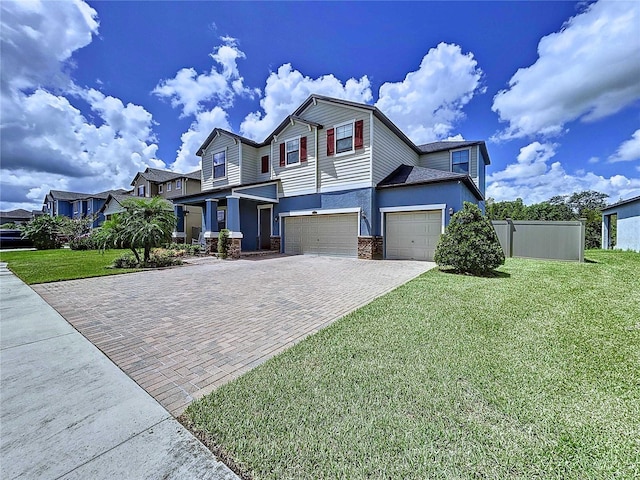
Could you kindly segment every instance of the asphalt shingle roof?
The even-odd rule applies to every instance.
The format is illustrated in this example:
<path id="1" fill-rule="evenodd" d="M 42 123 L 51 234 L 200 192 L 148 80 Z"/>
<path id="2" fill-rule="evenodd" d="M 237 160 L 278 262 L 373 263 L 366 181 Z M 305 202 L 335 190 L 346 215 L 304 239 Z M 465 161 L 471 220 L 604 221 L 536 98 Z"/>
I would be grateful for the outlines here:
<path id="1" fill-rule="evenodd" d="M 197 180 L 201 180 L 201 170 L 197 170 L 189 173 L 180 173 L 164 170 L 151 168 L 147 168 L 144 172 L 140 172 L 138 175 L 151 182 L 158 183 L 162 183 L 171 181 L 175 179 L 186 178 Z M 135 183 L 135 178 L 133 184 Z"/>
<path id="2" fill-rule="evenodd" d="M 483 196 L 471 178 L 467 174 L 456 173 L 416 166 L 401 165 L 377 185 L 378 188 L 393 187 L 411 185 L 434 183 L 454 181 L 462 181 L 474 194 L 478 199 L 482 200 Z"/>
<path id="3" fill-rule="evenodd" d="M 27 211 L 23 209 L 17 209 L 15 210 L 0 212 L 0 216 L 1 216 L 5 218 L 14 218 L 18 219 L 31 218 L 32 214 L 32 212 Z"/>

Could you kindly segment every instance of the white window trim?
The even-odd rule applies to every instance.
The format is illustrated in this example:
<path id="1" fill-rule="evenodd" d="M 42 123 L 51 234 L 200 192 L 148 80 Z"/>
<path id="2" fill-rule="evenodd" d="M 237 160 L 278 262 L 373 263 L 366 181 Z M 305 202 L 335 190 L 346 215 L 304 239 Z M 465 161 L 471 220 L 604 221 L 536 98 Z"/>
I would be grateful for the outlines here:
<path id="1" fill-rule="evenodd" d="M 158 187 L 158 193 L 163 193 L 163 184 L 159 184 Z"/>
<path id="2" fill-rule="evenodd" d="M 278 235 L 281 235 L 282 225 L 285 217 L 305 216 L 328 215 L 354 213 L 358 213 L 358 237 L 361 233 L 361 225 L 360 218 L 362 209 L 359 207 L 353 207 L 351 208 L 323 209 L 309 210 L 301 210 L 279 213 L 278 230 Z"/>
<path id="3" fill-rule="evenodd" d="M 225 148 L 211 153 L 211 178 L 212 182 L 217 182 L 222 180 L 226 180 L 228 176 L 228 165 L 227 150 L 226 146 Z M 224 153 L 225 157 L 224 163 L 225 169 L 225 175 L 221 177 L 215 177 L 215 173 L 214 156 L 220 153 Z"/>
<path id="4" fill-rule="evenodd" d="M 167 192 L 171 192 L 172 190 L 172 182 L 170 181 L 168 182 L 167 183 Z"/>
<path id="5" fill-rule="evenodd" d="M 267 154 L 268 155 L 262 155 L 258 154 L 258 163 L 257 167 L 258 172 L 258 176 L 263 176 L 270 175 L 271 169 L 271 155 Z M 264 157 L 265 156 L 269 157 L 268 158 L 268 167 L 267 172 L 262 172 L 262 157 Z"/>
<path id="6" fill-rule="evenodd" d="M 452 150 L 450 150 L 450 169 L 449 171 L 453 173 L 453 154 L 454 152 L 463 151 L 468 151 L 468 170 L 467 175 L 471 176 L 471 164 L 472 158 L 471 151 L 471 147 L 468 147 L 464 148 L 460 148 Z"/>
<path id="7" fill-rule="evenodd" d="M 334 157 L 339 157 L 349 155 L 355 153 L 355 119 L 348 121 L 337 124 L 332 127 L 334 130 Z M 352 128 L 352 135 L 351 150 L 346 151 L 338 153 L 337 150 L 337 140 L 338 142 L 337 133 L 337 128 L 351 124 Z"/>
<path id="8" fill-rule="evenodd" d="M 285 146 L 285 166 L 280 168 L 285 168 L 298 166 L 302 164 L 301 158 L 300 147 L 300 143 L 301 135 L 299 135 L 295 137 L 291 137 L 283 141 L 283 142 Z M 290 163 L 287 163 L 288 154 L 287 149 L 287 143 L 291 141 L 295 141 L 296 139 L 298 142 L 298 162 L 289 164 Z"/>
<path id="9" fill-rule="evenodd" d="M 445 229 L 445 220 L 446 204 L 427 204 L 425 205 L 416 205 L 392 207 L 383 207 L 379 209 L 381 217 L 381 228 L 380 232 L 383 237 L 385 236 L 385 221 L 386 213 L 405 212 L 418 212 L 440 210 L 441 212 L 441 233 L 444 233 Z"/>
<path id="10" fill-rule="evenodd" d="M 273 205 L 259 205 L 257 206 L 258 214 L 257 218 L 258 228 L 258 235 L 260 238 L 262 231 L 261 233 L 260 216 L 260 211 L 262 210 L 269 209 L 270 211 L 270 236 L 273 235 Z"/>
<path id="11" fill-rule="evenodd" d="M 176 190 L 177 190 L 182 188 L 182 180 L 178 179 L 174 182 L 176 182 Z"/>

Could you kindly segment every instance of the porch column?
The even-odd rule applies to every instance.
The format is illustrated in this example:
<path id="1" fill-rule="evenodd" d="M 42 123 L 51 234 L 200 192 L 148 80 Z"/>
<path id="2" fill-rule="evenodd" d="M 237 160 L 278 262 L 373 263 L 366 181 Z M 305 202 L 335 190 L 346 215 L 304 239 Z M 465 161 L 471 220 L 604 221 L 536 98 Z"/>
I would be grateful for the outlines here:
<path id="1" fill-rule="evenodd" d="M 611 215 L 603 215 L 602 220 L 602 239 L 601 248 L 606 250 L 610 248 L 610 225 Z"/>
<path id="2" fill-rule="evenodd" d="M 205 208 L 203 212 L 204 220 L 204 232 L 217 232 L 217 212 L 218 200 L 214 199 L 205 199 Z"/>
<path id="3" fill-rule="evenodd" d="M 227 198 L 227 228 L 232 232 L 241 232 L 240 223 L 240 212 L 239 197 L 229 196 L 225 198 Z"/>
<path id="4" fill-rule="evenodd" d="M 186 236 L 184 225 L 184 209 L 183 205 L 174 205 L 174 212 L 177 218 L 177 223 L 172 236 L 173 241 L 177 243 L 184 243 Z"/>

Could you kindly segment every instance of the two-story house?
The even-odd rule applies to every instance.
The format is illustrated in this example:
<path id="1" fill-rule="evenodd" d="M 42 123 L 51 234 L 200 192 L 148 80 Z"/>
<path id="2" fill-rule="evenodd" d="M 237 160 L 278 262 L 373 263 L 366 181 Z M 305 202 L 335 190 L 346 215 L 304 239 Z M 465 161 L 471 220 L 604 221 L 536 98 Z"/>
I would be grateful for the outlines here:
<path id="1" fill-rule="evenodd" d="M 179 173 L 160 169 L 148 168 L 143 172 L 138 172 L 131 183 L 133 189 L 133 195 L 140 197 L 150 197 L 159 196 L 175 203 L 175 198 L 201 193 L 201 171 L 199 170 L 189 173 Z M 173 236 L 174 241 L 190 243 L 192 239 L 198 239 L 202 224 L 202 210 L 199 206 L 193 205 L 187 209 L 180 207 L 179 224 Z M 113 201 L 118 202 L 117 198 Z"/>
<path id="2" fill-rule="evenodd" d="M 270 249 L 293 254 L 315 254 L 373 258 L 433 260 L 436 243 L 453 213 L 461 209 L 465 200 L 484 206 L 485 168 L 490 161 L 484 141 L 438 142 L 417 146 L 376 107 L 312 94 L 261 143 L 218 128 L 214 129 L 196 153 L 202 158 L 202 192 L 173 199 L 185 210 L 198 206 L 203 210 L 203 232 L 209 246 L 213 250 L 220 228 L 229 229 L 234 256 L 241 250 Z"/>
<path id="3" fill-rule="evenodd" d="M 60 215 L 75 219 L 79 219 L 87 217 L 93 217 L 92 228 L 100 226 L 104 220 L 104 216 L 99 212 L 110 194 L 125 194 L 130 193 L 126 190 L 122 189 L 117 189 L 96 193 L 94 194 L 52 190 L 46 195 L 43 204 L 43 212 L 51 216 L 55 216 Z"/>

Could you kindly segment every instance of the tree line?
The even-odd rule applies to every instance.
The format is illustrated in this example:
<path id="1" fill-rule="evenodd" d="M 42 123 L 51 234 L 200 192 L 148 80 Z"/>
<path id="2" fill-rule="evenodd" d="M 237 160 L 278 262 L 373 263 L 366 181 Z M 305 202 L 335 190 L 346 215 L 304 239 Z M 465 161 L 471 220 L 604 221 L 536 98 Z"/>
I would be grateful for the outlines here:
<path id="1" fill-rule="evenodd" d="M 601 210 L 606 207 L 608 195 L 595 191 L 589 190 L 566 195 L 558 195 L 540 203 L 525 205 L 522 199 L 518 198 L 514 201 L 507 201 L 495 202 L 491 197 L 486 200 L 486 214 L 490 220 L 505 220 L 509 218 L 513 220 L 539 220 L 562 221 L 576 220 L 582 218 L 586 218 L 585 235 L 585 248 L 601 248 Z"/>

